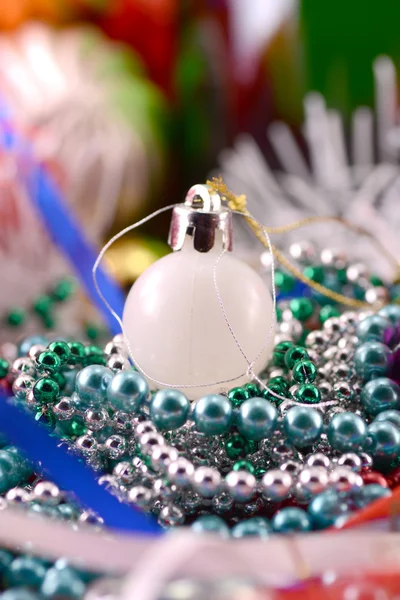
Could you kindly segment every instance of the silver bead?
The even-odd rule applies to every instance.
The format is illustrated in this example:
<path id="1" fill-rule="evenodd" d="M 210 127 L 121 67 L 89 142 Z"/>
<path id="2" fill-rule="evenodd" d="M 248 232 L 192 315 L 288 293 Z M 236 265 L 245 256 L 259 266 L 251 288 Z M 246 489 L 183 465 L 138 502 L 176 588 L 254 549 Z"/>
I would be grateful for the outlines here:
<path id="1" fill-rule="evenodd" d="M 327 361 L 333 361 L 336 357 L 338 351 L 338 347 L 334 345 L 330 345 L 324 352 L 323 355 L 323 359 Z"/>
<path id="2" fill-rule="evenodd" d="M 38 356 L 44 351 L 47 350 L 45 346 L 41 344 L 36 344 L 32 345 L 28 352 L 28 357 L 35 361 Z"/>
<path id="3" fill-rule="evenodd" d="M 353 359 L 354 353 L 354 349 L 348 346 L 343 348 L 338 348 L 336 356 L 337 360 L 341 363 L 350 363 Z"/>
<path id="4" fill-rule="evenodd" d="M 154 447 L 159 446 L 165 446 L 165 441 L 163 436 L 155 431 L 150 431 L 139 436 L 138 440 L 141 447 L 143 453 L 149 454 Z"/>
<path id="5" fill-rule="evenodd" d="M 149 433 L 158 433 L 154 424 L 149 420 L 145 420 L 147 421 L 142 421 L 138 423 L 138 424 L 134 426 L 134 433 L 137 438 L 138 438 L 143 435 Z M 134 423 L 134 418 L 133 421 Z"/>
<path id="6" fill-rule="evenodd" d="M 367 468 L 371 468 L 373 465 L 373 461 L 372 457 L 368 454 L 363 452 L 362 451 L 359 455 L 362 465 L 362 467 Z"/>
<path id="7" fill-rule="evenodd" d="M 325 348 L 329 341 L 327 333 L 319 330 L 315 330 L 310 332 L 307 336 L 305 340 L 305 346 L 308 348 L 315 348 L 318 350 Z"/>
<path id="8" fill-rule="evenodd" d="M 302 468 L 302 464 L 300 462 L 293 460 L 289 460 L 284 462 L 280 465 L 279 469 L 288 473 L 293 477 L 295 477 L 298 475 Z"/>
<path id="9" fill-rule="evenodd" d="M 352 490 L 359 487 L 363 486 L 363 481 L 360 475 L 352 471 L 348 468 L 341 466 L 337 466 L 331 471 L 330 476 L 330 483 L 337 491 L 342 492 Z"/>
<path id="10" fill-rule="evenodd" d="M 183 457 L 179 457 L 176 461 L 172 462 L 168 467 L 167 475 L 170 480 L 175 483 L 179 486 L 187 486 L 193 476 L 195 470 L 193 465 L 190 461 Z"/>
<path id="11" fill-rule="evenodd" d="M 287 441 L 279 441 L 272 447 L 271 452 L 271 458 L 273 462 L 279 465 L 286 461 L 293 459 L 295 457 L 295 453 L 293 447 L 289 445 Z"/>
<path id="12" fill-rule="evenodd" d="M 24 374 L 32 376 L 36 375 L 36 369 L 33 360 L 28 357 L 18 357 L 13 363 L 11 369 L 11 373 L 13 376 L 17 376 L 20 374 Z"/>
<path id="13" fill-rule="evenodd" d="M 102 409 L 90 409 L 85 410 L 84 418 L 85 424 L 90 430 L 95 431 L 99 431 L 107 425 L 109 421 L 109 416 L 106 410 Z"/>
<path id="14" fill-rule="evenodd" d="M 296 319 L 292 319 L 291 321 L 284 321 L 279 324 L 279 332 L 282 334 L 289 335 L 294 341 L 298 341 L 302 335 L 303 331 L 303 327 L 300 321 Z"/>
<path id="15" fill-rule="evenodd" d="M 337 338 L 340 334 L 342 331 L 342 323 L 341 323 L 339 318 L 337 317 L 330 317 L 324 322 L 323 326 L 323 330 L 327 332 L 328 333 L 330 337 Z"/>
<path id="16" fill-rule="evenodd" d="M 339 457 L 337 462 L 338 466 L 343 466 L 356 472 L 361 470 L 362 466 L 362 459 L 356 453 L 348 452 Z"/>
<path id="17" fill-rule="evenodd" d="M 120 354 L 112 354 L 107 360 L 107 364 L 106 366 L 115 372 L 123 370 L 127 370 L 129 367 L 129 362 L 125 357 Z"/>
<path id="18" fill-rule="evenodd" d="M 95 454 L 98 450 L 98 443 L 94 436 L 90 434 L 85 434 L 76 439 L 75 444 L 76 447 L 83 455 L 88 456 Z"/>
<path id="19" fill-rule="evenodd" d="M 180 503 L 183 509 L 187 515 L 196 513 L 198 508 L 200 507 L 203 501 L 202 497 L 197 493 L 191 490 L 186 490 L 181 499 Z"/>
<path id="20" fill-rule="evenodd" d="M 112 418 L 111 424 L 114 429 L 122 433 L 131 432 L 132 426 L 131 416 L 126 413 L 122 411 L 116 411 Z"/>
<path id="21" fill-rule="evenodd" d="M 55 417 L 59 420 L 68 420 L 72 418 L 76 413 L 76 409 L 72 400 L 70 397 L 62 397 L 57 404 L 53 406 L 52 410 Z"/>
<path id="22" fill-rule="evenodd" d="M 221 491 L 215 495 L 212 500 L 212 506 L 214 511 L 218 514 L 223 514 L 230 511 L 234 504 L 234 500 L 230 494 L 226 491 Z"/>
<path id="23" fill-rule="evenodd" d="M 110 356 L 115 354 L 118 355 L 127 355 L 127 350 L 124 342 L 123 341 L 119 342 L 113 340 L 109 342 L 105 345 L 104 352 L 105 356 Z"/>
<path id="24" fill-rule="evenodd" d="M 123 461 L 116 464 L 113 470 L 113 474 L 115 478 L 125 485 L 133 484 L 131 483 L 135 480 L 136 469 L 133 464 L 127 461 Z"/>
<path id="25" fill-rule="evenodd" d="M 331 373 L 332 377 L 338 380 L 347 381 L 351 380 L 351 379 L 354 375 L 355 374 L 352 368 L 348 364 L 344 363 L 341 363 L 334 365 L 331 371 Z"/>
<path id="26" fill-rule="evenodd" d="M 138 507 L 144 509 L 148 508 L 150 506 L 153 499 L 153 494 L 150 489 L 143 486 L 135 486 L 130 489 L 128 495 L 128 501 Z"/>
<path id="27" fill-rule="evenodd" d="M 15 380 L 12 385 L 12 391 L 16 398 L 23 400 L 25 399 L 28 391 L 32 389 L 35 383 L 35 379 L 29 375 L 23 374 L 18 376 Z"/>
<path id="28" fill-rule="evenodd" d="M 279 501 L 287 498 L 293 485 L 293 479 L 289 472 L 278 469 L 274 469 L 266 472 L 263 476 L 261 482 L 261 488 L 263 496 L 268 499 L 275 501 Z"/>
<path id="29" fill-rule="evenodd" d="M 321 251 L 320 258 L 323 265 L 336 267 L 336 269 L 341 269 L 345 267 L 346 263 L 345 256 L 336 249 L 332 248 L 326 248 Z"/>
<path id="30" fill-rule="evenodd" d="M 351 349 L 355 350 L 354 349 L 357 345 L 359 341 L 357 335 L 348 334 L 346 335 L 342 335 L 342 337 L 338 340 L 337 344 L 339 349 L 347 348 Z"/>
<path id="31" fill-rule="evenodd" d="M 256 478 L 251 473 L 244 471 L 233 471 L 229 472 L 225 479 L 225 482 L 228 490 L 231 495 L 236 501 L 243 502 L 251 499 L 254 495 L 256 491 Z"/>
<path id="32" fill-rule="evenodd" d="M 293 314 L 290 308 L 286 308 L 282 311 L 282 315 L 281 317 L 282 321 L 291 321 L 292 317 L 293 319 Z"/>
<path id="33" fill-rule="evenodd" d="M 180 507 L 171 504 L 163 507 L 159 514 L 158 518 L 158 522 L 161 526 L 166 527 L 172 527 L 174 526 L 183 525 L 185 520 L 185 516 L 183 512 Z"/>
<path id="34" fill-rule="evenodd" d="M 365 310 L 359 312 L 358 315 L 359 322 L 360 322 L 374 314 L 374 311 L 365 309 Z"/>
<path id="35" fill-rule="evenodd" d="M 348 401 L 352 400 L 355 396 L 353 387 L 348 381 L 344 381 L 340 380 L 333 384 L 333 393 L 334 397 L 343 400 L 348 400 Z"/>
<path id="36" fill-rule="evenodd" d="M 332 396 L 333 390 L 332 386 L 327 380 L 323 380 L 317 384 L 320 391 L 322 399 L 326 400 Z"/>
<path id="37" fill-rule="evenodd" d="M 316 250 L 315 246 L 308 241 L 302 241 L 293 243 L 289 247 L 289 253 L 294 260 L 298 261 L 302 264 L 306 265 L 311 263 L 315 260 L 316 256 Z"/>
<path id="38" fill-rule="evenodd" d="M 314 453 L 316 454 L 312 454 L 307 457 L 306 464 L 310 467 L 322 467 L 326 469 L 329 469 L 331 465 L 331 461 L 330 461 L 329 457 L 322 453 Z"/>
<path id="39" fill-rule="evenodd" d="M 120 458 L 126 454 L 127 450 L 127 442 L 124 436 L 116 434 L 109 436 L 105 442 L 104 447 L 105 445 L 105 450 L 110 459 L 116 460 Z"/>
<path id="40" fill-rule="evenodd" d="M 349 266 L 346 271 L 346 276 L 348 281 L 352 283 L 357 283 L 360 278 L 368 278 L 369 275 L 367 267 L 361 263 L 356 263 Z"/>
<path id="41" fill-rule="evenodd" d="M 345 412 L 347 411 L 343 408 L 339 406 L 334 406 L 328 410 L 325 414 L 324 422 L 329 423 L 335 415 L 340 414 Z"/>
<path id="42" fill-rule="evenodd" d="M 221 484 L 221 476 L 219 472 L 211 467 L 204 466 L 196 468 L 192 478 L 192 483 L 195 490 L 204 497 L 213 497 L 217 492 Z"/>
<path id="43" fill-rule="evenodd" d="M 100 516 L 89 510 L 84 510 L 81 514 L 78 519 L 80 523 L 84 523 L 90 525 L 99 527 L 100 526 L 104 523 L 103 519 Z"/>
<path id="44" fill-rule="evenodd" d="M 373 305 L 377 304 L 382 305 L 386 303 L 390 300 L 389 292 L 385 287 L 381 286 L 374 287 L 368 288 L 365 294 L 365 301 L 370 304 Z"/>
<path id="45" fill-rule="evenodd" d="M 151 451 L 151 464 L 154 470 L 167 470 L 170 464 L 178 459 L 179 455 L 176 449 L 168 446 L 163 445 L 153 447 Z"/>
<path id="46" fill-rule="evenodd" d="M 157 497 L 165 501 L 171 501 L 177 496 L 178 490 L 177 486 L 174 484 L 170 484 L 167 479 L 161 478 L 155 480 L 153 486 L 153 490 Z"/>
<path id="47" fill-rule="evenodd" d="M 307 494 L 316 495 L 320 493 L 326 489 L 328 485 L 330 480 L 328 472 L 324 467 L 315 466 L 311 466 L 302 470 L 299 476 L 298 480 L 300 485 Z"/>
<path id="48" fill-rule="evenodd" d="M 23 488 L 15 487 L 7 492 L 5 498 L 7 502 L 11 504 L 18 505 L 26 504 L 31 501 L 31 496 L 29 492 Z"/>
<path id="49" fill-rule="evenodd" d="M 355 332 L 356 329 L 358 324 L 358 314 L 355 312 L 350 311 L 346 311 L 340 315 L 339 319 L 343 327 L 343 330 L 350 332 Z"/>
<path id="50" fill-rule="evenodd" d="M 52 482 L 48 481 L 41 481 L 34 486 L 33 493 L 33 499 L 40 501 L 40 503 L 53 506 L 58 505 L 62 499 L 62 494 L 60 490 L 56 484 Z"/>

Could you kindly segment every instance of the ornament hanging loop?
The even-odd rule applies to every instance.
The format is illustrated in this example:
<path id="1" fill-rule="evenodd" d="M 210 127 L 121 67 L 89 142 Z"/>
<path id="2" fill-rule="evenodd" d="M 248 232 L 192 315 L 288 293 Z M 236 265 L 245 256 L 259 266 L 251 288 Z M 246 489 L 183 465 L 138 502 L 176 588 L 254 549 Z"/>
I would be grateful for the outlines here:
<path id="1" fill-rule="evenodd" d="M 191 187 L 186 197 L 184 204 L 176 206 L 173 210 L 168 242 L 173 251 L 181 250 L 187 235 L 192 236 L 194 248 L 199 252 L 207 252 L 211 250 L 215 243 L 216 232 L 221 231 L 223 250 L 232 251 L 232 214 L 230 210 L 222 206 L 220 195 L 208 186 L 199 184 Z"/>

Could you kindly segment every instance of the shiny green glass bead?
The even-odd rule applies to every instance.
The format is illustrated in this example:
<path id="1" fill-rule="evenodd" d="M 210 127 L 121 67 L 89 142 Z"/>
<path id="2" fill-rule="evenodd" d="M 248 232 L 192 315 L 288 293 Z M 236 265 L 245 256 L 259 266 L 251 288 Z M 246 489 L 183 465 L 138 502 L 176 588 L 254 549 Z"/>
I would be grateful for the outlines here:
<path id="1" fill-rule="evenodd" d="M 26 320 L 26 312 L 21 308 L 15 307 L 15 308 L 9 311 L 6 316 L 6 321 L 9 326 L 14 327 L 18 327 L 24 324 Z"/>
<path id="2" fill-rule="evenodd" d="M 296 397 L 299 402 L 306 404 L 318 404 L 321 400 L 321 395 L 320 391 L 317 386 L 307 383 L 305 384 L 301 384 L 295 393 Z"/>
<path id="3" fill-rule="evenodd" d="M 45 295 L 38 297 L 34 303 L 33 308 L 34 312 L 40 316 L 47 316 L 50 312 L 51 311 L 53 306 L 53 302 L 51 298 Z"/>
<path id="4" fill-rule="evenodd" d="M 325 272 L 324 267 L 320 266 L 321 265 L 318 265 L 314 266 L 309 266 L 305 267 L 303 272 L 306 277 L 311 280 L 320 284 L 322 284 L 324 280 L 325 276 Z"/>
<path id="5" fill-rule="evenodd" d="M 67 382 L 67 379 L 64 373 L 60 372 L 58 372 L 53 374 L 52 375 L 52 379 L 54 379 L 59 386 L 60 390 L 60 392 L 64 390 L 66 386 Z"/>
<path id="6" fill-rule="evenodd" d="M 85 349 L 82 343 L 78 342 L 68 342 L 68 346 L 70 350 L 70 355 L 67 363 L 73 365 L 82 364 L 85 357 Z"/>
<path id="7" fill-rule="evenodd" d="M 283 390 L 288 391 L 290 386 L 289 387 L 289 383 L 285 377 L 281 376 L 275 376 L 277 377 L 270 378 L 267 383 L 268 387 L 275 386 L 273 385 L 277 385 Z"/>
<path id="8" fill-rule="evenodd" d="M 14 559 L 11 564 L 6 575 L 6 580 L 8 585 L 13 587 L 16 586 L 24 586 L 32 588 L 37 588 L 41 585 L 46 573 L 46 569 L 41 560 L 30 556 L 21 556 Z"/>
<path id="9" fill-rule="evenodd" d="M 257 479 L 261 479 L 263 476 L 267 471 L 267 469 L 260 467 L 256 469 L 255 468 L 255 473 L 254 473 Z"/>
<path id="10" fill-rule="evenodd" d="M 52 412 L 49 410 L 45 410 L 39 409 L 35 414 L 35 421 L 40 424 L 45 426 L 48 430 L 52 431 L 55 429 L 56 423 L 56 419 Z"/>
<path id="11" fill-rule="evenodd" d="M 8 361 L 3 358 L 0 358 L 0 379 L 2 379 L 7 376 L 7 375 L 9 371 L 9 365 Z"/>
<path id="12" fill-rule="evenodd" d="M 285 364 L 288 369 L 293 369 L 295 363 L 301 360 L 309 358 L 307 350 L 304 347 L 295 345 L 289 348 L 285 355 Z"/>
<path id="13" fill-rule="evenodd" d="M 233 466 L 232 465 L 232 470 L 237 471 L 245 470 L 253 474 L 255 473 L 255 469 L 251 462 L 250 462 L 246 460 L 240 460 L 236 462 L 235 462 Z"/>
<path id="14" fill-rule="evenodd" d="M 70 356 L 71 352 L 70 348 L 67 343 L 62 340 L 57 340 L 49 343 L 48 349 L 56 354 L 60 360 L 62 364 L 65 364 L 68 360 Z"/>
<path id="15" fill-rule="evenodd" d="M 326 320 L 327 320 L 332 317 L 338 317 L 340 316 L 340 312 L 335 306 L 331 305 L 325 305 L 320 309 L 319 314 L 319 319 L 322 325 Z"/>
<path id="16" fill-rule="evenodd" d="M 241 435 L 237 434 L 233 434 L 226 439 L 225 444 L 225 450 L 228 457 L 233 460 L 240 458 L 245 456 L 247 447 L 245 439 Z"/>
<path id="17" fill-rule="evenodd" d="M 232 529 L 231 532 L 231 536 L 235 539 L 240 539 L 246 537 L 258 537 L 264 539 L 268 538 L 271 533 L 271 527 L 269 521 L 264 517 L 253 517 L 237 523 Z"/>
<path id="18" fill-rule="evenodd" d="M 249 384 L 245 384 L 244 388 L 248 393 L 250 398 L 253 397 L 259 397 L 260 395 L 260 389 L 257 384 L 251 383 L 247 383 Z"/>
<path id="19" fill-rule="evenodd" d="M 400 429 L 390 422 L 379 421 L 375 421 L 368 426 L 368 433 L 372 440 L 372 449 L 369 451 L 374 458 L 393 458 L 399 455 L 400 449 Z"/>
<path id="20" fill-rule="evenodd" d="M 293 378 L 297 383 L 312 383 L 316 378 L 318 372 L 316 367 L 312 361 L 308 359 L 304 359 L 295 363 L 294 367 L 292 372 Z"/>
<path id="21" fill-rule="evenodd" d="M 368 382 L 364 387 L 361 393 L 361 403 L 367 413 L 374 416 L 384 411 L 400 409 L 400 386 L 390 379 L 385 377 L 379 377 Z"/>
<path id="22" fill-rule="evenodd" d="M 215 394 L 211 394 L 198 399 L 194 404 L 193 415 L 193 420 L 197 430 L 207 435 L 218 435 L 229 432 L 231 426 L 233 414 L 232 405 L 230 400 L 224 396 Z"/>
<path id="23" fill-rule="evenodd" d="M 349 412 L 344 412 L 346 413 L 337 414 L 333 416 L 329 424 L 327 433 L 329 442 L 334 449 L 343 452 L 347 452 L 356 451 L 363 447 L 367 436 L 367 426 L 364 420 L 359 416 Z"/>
<path id="24" fill-rule="evenodd" d="M 309 531 L 311 528 L 311 520 L 307 513 L 303 509 L 296 507 L 285 507 L 277 512 L 274 516 L 271 523 L 274 531 L 281 534 L 290 534 Z"/>
<path id="25" fill-rule="evenodd" d="M 291 275 L 286 272 L 276 269 L 275 272 L 275 284 L 278 289 L 282 292 L 290 292 L 293 288 L 295 283 L 295 279 Z"/>
<path id="26" fill-rule="evenodd" d="M 294 406 L 288 410 L 283 420 L 284 430 L 288 440 L 293 444 L 300 448 L 309 446 L 318 440 L 322 432 L 323 424 L 323 419 L 321 414 L 314 409 L 306 407 Z"/>
<path id="27" fill-rule="evenodd" d="M 376 275 L 374 274 L 373 273 L 370 277 L 370 282 L 373 286 L 377 287 L 378 286 L 380 287 L 385 285 L 382 279 Z"/>
<path id="28" fill-rule="evenodd" d="M 35 384 L 33 388 L 33 394 L 36 401 L 42 404 L 53 403 L 57 400 L 60 391 L 59 386 L 52 378 L 48 377 L 41 377 Z"/>
<path id="29" fill-rule="evenodd" d="M 289 341 L 282 341 L 276 345 L 273 351 L 273 364 L 278 367 L 282 368 L 286 366 L 285 363 L 285 356 L 288 349 L 294 346 L 293 342 Z"/>
<path id="30" fill-rule="evenodd" d="M 47 372 L 52 374 L 58 371 L 61 367 L 61 361 L 57 354 L 49 350 L 45 350 L 38 355 L 36 359 L 36 365 L 39 372 Z"/>
<path id="31" fill-rule="evenodd" d="M 64 421 L 57 421 L 57 431 L 59 431 L 63 437 L 68 437 L 73 438 L 79 437 L 88 431 L 83 422 L 80 418 L 76 418 L 76 419 Z"/>
<path id="32" fill-rule="evenodd" d="M 85 348 L 85 358 L 83 362 L 84 365 L 89 365 L 96 364 L 106 366 L 107 360 L 102 349 L 95 345 L 90 345 Z"/>
<path id="33" fill-rule="evenodd" d="M 237 426 L 241 435 L 247 439 L 257 441 L 267 437 L 273 430 L 276 424 L 278 413 L 274 405 L 263 398 L 250 398 L 243 403 L 240 407 L 237 419 Z"/>
<path id="34" fill-rule="evenodd" d="M 86 586 L 78 574 L 73 568 L 66 566 L 60 568 L 54 567 L 48 569 L 44 578 L 40 591 L 42 595 L 46 598 L 60 597 L 65 598 L 80 598 L 84 595 Z"/>
<path id="35" fill-rule="evenodd" d="M 282 387 L 277 384 L 268 385 L 268 389 L 263 390 L 262 397 L 276 406 L 278 406 L 286 399 L 291 397 L 291 395 L 287 389 Z M 281 396 L 279 397 L 275 396 L 274 394 Z"/>
<path id="36" fill-rule="evenodd" d="M 314 311 L 314 307 L 313 303 L 310 299 L 306 298 L 293 298 L 290 302 L 290 309 L 294 317 L 300 321 L 305 321 L 309 319 L 312 315 Z"/>
<path id="37" fill-rule="evenodd" d="M 248 389 L 244 387 L 236 387 L 231 389 L 228 393 L 228 399 L 230 400 L 233 407 L 238 407 L 246 400 L 250 398 L 250 393 Z"/>
<path id="38" fill-rule="evenodd" d="M 58 302 L 62 302 L 68 299 L 72 294 L 75 288 L 75 282 L 70 279 L 63 279 L 54 287 L 52 291 L 51 296 L 54 300 Z"/>
<path id="39" fill-rule="evenodd" d="M 100 337 L 102 333 L 102 329 L 98 325 L 91 323 L 86 323 L 85 328 L 86 335 L 89 340 L 96 341 Z"/>
<path id="40" fill-rule="evenodd" d="M 341 268 L 343 269 L 337 269 L 336 272 L 336 278 L 339 284 L 345 285 L 346 284 L 348 280 L 347 277 L 347 273 L 346 268 Z M 330 289 L 332 289 L 331 286 Z M 334 290 L 337 291 L 339 290 Z"/>
<path id="41" fill-rule="evenodd" d="M 282 309 L 278 306 L 276 306 L 276 320 L 278 323 L 281 322 L 282 318 Z"/>

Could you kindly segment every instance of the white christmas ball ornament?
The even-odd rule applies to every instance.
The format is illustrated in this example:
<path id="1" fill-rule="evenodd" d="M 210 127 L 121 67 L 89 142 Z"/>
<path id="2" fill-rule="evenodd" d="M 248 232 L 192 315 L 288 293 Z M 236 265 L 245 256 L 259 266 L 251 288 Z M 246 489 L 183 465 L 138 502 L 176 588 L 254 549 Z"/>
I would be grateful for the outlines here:
<path id="1" fill-rule="evenodd" d="M 271 326 L 273 306 L 271 296 L 261 277 L 250 267 L 228 251 L 220 258 L 223 247 L 227 250 L 231 248 L 231 213 L 226 209 L 218 207 L 220 200 L 204 186 L 194 186 L 189 192 L 186 202 L 173 216 L 170 237 L 172 248 L 180 249 L 156 262 L 140 276 L 130 291 L 124 308 L 123 325 L 135 362 L 148 378 L 153 387 L 163 387 L 167 384 L 180 389 L 192 400 L 209 393 L 219 393 L 249 381 L 248 364 L 236 342 L 226 321 L 215 286 L 214 275 L 230 326 L 244 353 L 251 362 L 257 358 L 252 370 L 258 375 L 265 367 L 271 354 L 274 335 Z M 204 203 L 197 208 L 194 200 L 200 198 Z"/>

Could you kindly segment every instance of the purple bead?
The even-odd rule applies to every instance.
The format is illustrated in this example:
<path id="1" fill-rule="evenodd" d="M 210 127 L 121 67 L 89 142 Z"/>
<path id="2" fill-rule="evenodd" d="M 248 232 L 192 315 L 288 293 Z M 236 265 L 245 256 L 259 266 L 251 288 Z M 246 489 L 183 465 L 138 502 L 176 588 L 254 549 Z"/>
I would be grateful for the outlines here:
<path id="1" fill-rule="evenodd" d="M 400 384 L 400 343 L 393 351 L 393 361 L 391 379 L 395 381 L 396 383 Z"/>
<path id="2" fill-rule="evenodd" d="M 397 332 L 398 327 L 388 327 L 384 332 L 383 339 L 383 343 L 388 346 L 391 347 L 396 343 L 398 342 L 398 330 Z"/>

